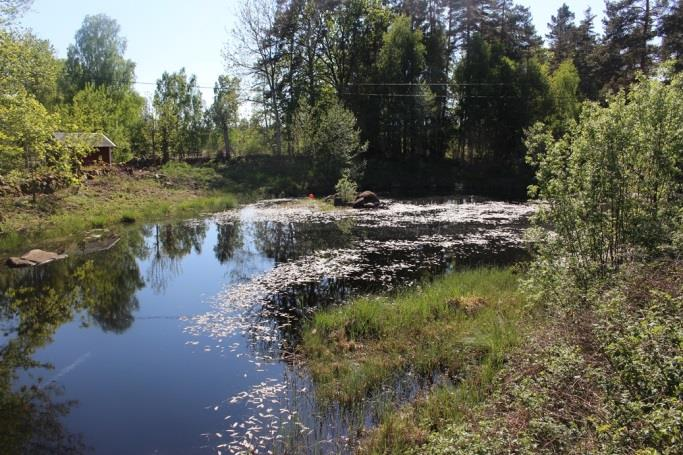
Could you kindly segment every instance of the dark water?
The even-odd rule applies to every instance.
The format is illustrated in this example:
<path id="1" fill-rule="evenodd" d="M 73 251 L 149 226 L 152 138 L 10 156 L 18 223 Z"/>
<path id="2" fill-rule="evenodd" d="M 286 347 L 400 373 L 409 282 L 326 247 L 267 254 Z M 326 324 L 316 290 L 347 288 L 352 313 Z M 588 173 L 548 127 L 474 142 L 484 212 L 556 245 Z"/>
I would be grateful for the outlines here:
<path id="1" fill-rule="evenodd" d="M 318 407 L 305 372 L 289 357 L 297 341 L 299 322 L 318 308 L 367 292 L 382 292 L 421 281 L 458 266 L 509 263 L 525 255 L 520 236 L 532 206 L 460 199 L 459 201 L 392 203 L 377 211 L 324 212 L 279 201 L 261 203 L 203 219 L 129 229 L 119 234 L 122 239 L 108 251 L 94 252 L 111 234 L 97 232 L 104 240 L 68 245 L 69 259 L 31 270 L 0 269 L 0 453 L 203 453 L 334 452 L 346 450 L 351 421 L 373 424 L 367 412 Z M 390 394 L 410 394 L 416 383 L 410 381 L 390 386 Z"/>

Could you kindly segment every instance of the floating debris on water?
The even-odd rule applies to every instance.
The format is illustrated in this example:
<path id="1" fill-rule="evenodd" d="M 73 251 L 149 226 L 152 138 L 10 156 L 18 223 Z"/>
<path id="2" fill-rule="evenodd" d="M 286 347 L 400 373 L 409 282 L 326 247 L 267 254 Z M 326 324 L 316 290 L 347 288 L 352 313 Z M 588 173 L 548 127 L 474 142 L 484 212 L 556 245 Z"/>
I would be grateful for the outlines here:
<path id="1" fill-rule="evenodd" d="M 273 260 L 272 265 L 259 273 L 242 272 L 246 279 L 233 282 L 207 301 L 209 311 L 185 320 L 185 332 L 193 337 L 215 340 L 203 348 L 207 355 L 216 350 L 247 362 L 241 376 L 255 382 L 250 388 L 228 398 L 213 410 L 229 410 L 232 414 L 223 418 L 225 428 L 207 434 L 218 443 L 216 447 L 230 453 L 270 453 L 284 450 L 293 441 L 321 452 L 348 453 L 350 422 L 344 430 L 344 415 L 341 409 L 319 410 L 314 399 L 313 386 L 302 371 L 282 360 L 288 358 L 297 339 L 299 323 L 318 308 L 342 302 L 352 296 L 368 292 L 387 292 L 399 286 L 412 285 L 458 265 L 511 257 L 515 259 L 524 254 L 523 234 L 528 218 L 535 210 L 534 205 L 470 200 L 441 203 L 420 203 L 389 201 L 386 206 L 372 211 L 320 211 L 314 207 L 289 204 L 289 199 L 262 202 L 213 216 L 213 220 L 231 232 L 240 231 L 241 250 L 232 254 L 246 256 L 262 253 Z M 418 389 L 418 379 L 408 376 L 405 384 L 382 393 L 414 394 Z M 262 378 L 273 373 L 282 374 L 281 378 Z M 187 343 L 198 347 L 199 342 L 194 340 Z"/>

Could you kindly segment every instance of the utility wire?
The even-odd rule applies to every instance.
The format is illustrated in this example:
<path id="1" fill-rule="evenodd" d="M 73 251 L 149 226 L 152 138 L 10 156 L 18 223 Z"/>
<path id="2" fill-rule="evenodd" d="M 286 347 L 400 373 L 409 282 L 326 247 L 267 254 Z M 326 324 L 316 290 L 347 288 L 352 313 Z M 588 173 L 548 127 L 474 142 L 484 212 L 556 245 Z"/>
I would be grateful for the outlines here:
<path id="1" fill-rule="evenodd" d="M 422 98 L 426 97 L 439 98 L 478 99 L 519 99 L 522 95 L 462 95 L 458 96 L 448 95 L 441 95 L 430 93 L 363 93 L 341 92 L 339 94 L 344 96 L 357 97 L 363 96 L 370 97 L 409 97 Z M 407 86 L 405 87 L 430 85 L 454 87 L 480 86 L 484 87 L 489 86 L 497 86 L 520 85 L 512 82 L 508 83 L 493 83 L 482 82 L 478 83 L 363 83 L 349 84 L 353 86 Z M 117 81 L 120 83 L 130 83 L 136 85 L 156 86 L 157 82 L 134 81 L 130 82 L 126 81 Z M 213 90 L 214 87 L 195 85 L 195 88 Z M 570 96 L 561 96 L 562 99 L 576 99 Z M 246 101 L 258 102 L 258 100 L 249 99 Z"/>
<path id="2" fill-rule="evenodd" d="M 380 82 L 378 83 L 354 83 L 349 85 L 364 86 L 433 86 L 493 86 L 516 85 L 521 85 L 520 83 L 514 82 L 502 82 L 498 83 L 490 82 L 454 83 L 456 82 L 434 82 L 412 83 L 410 82 L 404 83 Z"/>
<path id="3" fill-rule="evenodd" d="M 500 86 L 523 85 L 525 83 L 513 82 L 470 82 L 466 83 L 446 82 L 426 82 L 416 83 L 408 82 L 404 83 L 396 82 L 365 82 L 361 83 L 353 83 L 348 85 L 353 86 L 404 86 L 408 87 L 415 86 L 442 86 L 449 87 L 472 86 Z M 124 84 L 129 83 L 136 85 L 143 85 L 156 86 L 158 82 L 134 81 L 122 81 L 113 81 L 111 82 Z M 213 90 L 214 86 L 207 86 L 195 85 L 196 88 Z M 96 81 L 91 81 L 89 82 L 93 83 Z"/>

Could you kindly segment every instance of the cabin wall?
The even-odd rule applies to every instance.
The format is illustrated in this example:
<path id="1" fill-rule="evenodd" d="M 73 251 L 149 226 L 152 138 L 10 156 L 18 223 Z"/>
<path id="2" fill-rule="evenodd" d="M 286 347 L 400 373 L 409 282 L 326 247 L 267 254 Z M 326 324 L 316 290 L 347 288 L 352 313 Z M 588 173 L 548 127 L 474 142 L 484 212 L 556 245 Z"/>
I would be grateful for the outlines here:
<path id="1" fill-rule="evenodd" d="M 108 164 L 112 164 L 112 151 L 110 147 L 101 147 L 94 149 L 94 151 L 88 155 L 83 159 L 83 165 L 90 165 L 95 164 L 99 161 Z"/>

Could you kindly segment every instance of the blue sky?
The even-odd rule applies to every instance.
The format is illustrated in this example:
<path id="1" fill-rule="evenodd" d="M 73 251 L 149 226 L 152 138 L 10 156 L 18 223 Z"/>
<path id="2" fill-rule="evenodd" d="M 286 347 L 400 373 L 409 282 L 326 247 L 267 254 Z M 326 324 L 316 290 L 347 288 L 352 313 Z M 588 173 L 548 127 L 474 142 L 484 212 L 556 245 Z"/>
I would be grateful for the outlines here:
<path id="1" fill-rule="evenodd" d="M 218 75 L 225 71 L 222 50 L 230 35 L 229 31 L 237 25 L 235 19 L 240 0 L 35 0 L 32 9 L 23 19 L 23 24 L 31 29 L 40 37 L 51 41 L 60 57 L 65 57 L 68 45 L 72 43 L 75 32 L 80 27 L 85 15 L 103 13 L 116 19 L 121 26 L 121 34 L 128 40 L 128 50 L 126 56 L 136 62 L 136 76 L 138 81 L 154 83 L 164 71 L 175 71 L 184 66 L 189 73 L 197 74 L 199 85 L 212 87 Z M 550 18 L 562 4 L 562 0 L 519 0 L 515 3 L 530 6 L 538 31 L 544 35 Z M 604 6 L 603 0 L 565 0 L 579 18 L 583 17 L 583 11 L 590 6 L 596 14 L 601 14 Z M 140 84 L 135 87 L 145 96 L 153 93 L 153 85 Z M 205 100 L 211 99 L 211 89 L 204 89 Z M 599 16 L 596 20 L 596 30 L 600 30 Z"/>

